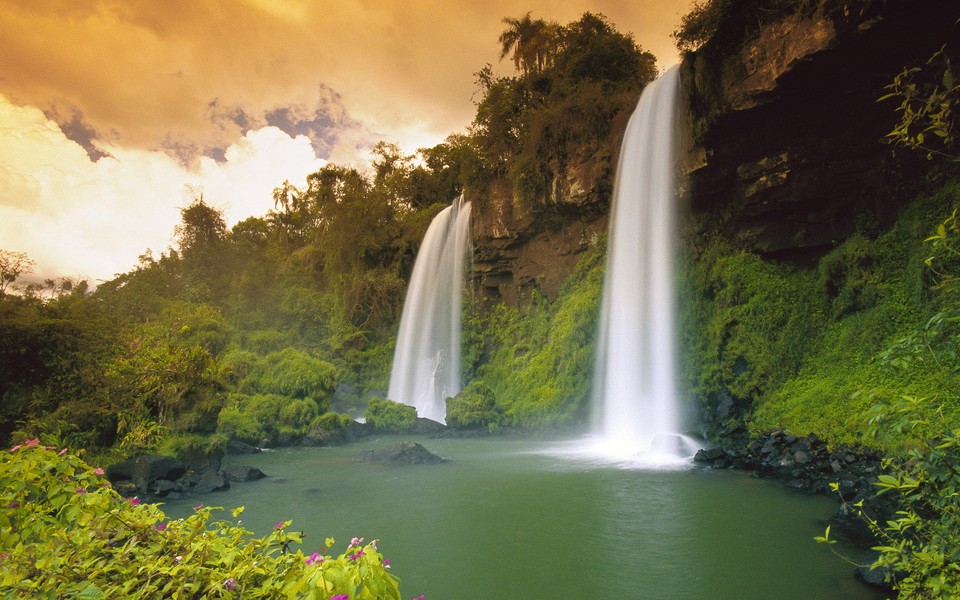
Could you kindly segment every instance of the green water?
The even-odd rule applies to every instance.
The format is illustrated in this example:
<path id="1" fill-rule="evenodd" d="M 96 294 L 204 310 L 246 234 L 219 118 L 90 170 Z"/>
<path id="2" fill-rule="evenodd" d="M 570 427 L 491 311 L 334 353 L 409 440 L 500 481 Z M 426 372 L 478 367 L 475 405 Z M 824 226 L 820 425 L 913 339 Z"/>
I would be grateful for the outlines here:
<path id="1" fill-rule="evenodd" d="M 458 440 L 413 438 L 450 463 L 396 467 L 352 462 L 359 452 L 397 442 L 400 438 L 379 438 L 340 448 L 285 449 L 252 456 L 228 457 L 228 462 L 257 466 L 270 476 L 262 481 L 236 484 L 229 490 L 198 499 L 225 508 L 245 505 L 244 526 L 264 535 L 280 520 L 294 519 L 293 529 L 306 531 L 303 550 L 309 554 L 329 535 L 338 539 L 333 551 L 342 552 L 351 537 L 379 538 L 381 553 L 390 558 L 406 598 L 425 593 L 427 600 L 619 598 L 684 599 L 852 599 L 877 597 L 853 580 L 850 566 L 813 541 L 835 506 L 829 499 L 798 494 L 742 473 L 694 469 L 670 472 L 627 470 L 548 454 L 551 444 L 495 438 Z M 198 498 L 169 503 L 164 507 L 170 516 L 184 516 Z"/>

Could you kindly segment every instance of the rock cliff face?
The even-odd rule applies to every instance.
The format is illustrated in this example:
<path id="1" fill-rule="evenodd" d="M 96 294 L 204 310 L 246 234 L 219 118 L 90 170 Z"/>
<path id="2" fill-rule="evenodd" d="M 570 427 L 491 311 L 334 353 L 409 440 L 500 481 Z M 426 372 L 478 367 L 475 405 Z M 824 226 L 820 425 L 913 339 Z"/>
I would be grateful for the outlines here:
<path id="1" fill-rule="evenodd" d="M 686 117 L 684 168 L 694 234 L 715 231 L 767 256 L 800 261 L 819 256 L 858 229 L 868 230 L 891 223 L 916 176 L 921 157 L 882 142 L 897 120 L 894 102 L 876 102 L 894 76 L 906 66 L 921 64 L 948 38 L 960 11 L 960 2 L 934 0 L 919 2 L 894 1 L 824 2 L 811 15 L 783 17 L 762 27 L 757 34 L 734 46 L 709 43 L 685 59 L 681 68 Z"/>
<path id="2" fill-rule="evenodd" d="M 502 180 L 493 182 L 483 194 L 468 194 L 467 199 L 472 201 L 473 270 L 476 289 L 485 301 L 499 300 L 513 307 L 535 288 L 551 299 L 556 296 L 560 283 L 573 271 L 581 254 L 598 241 L 607 231 L 607 219 L 620 143 L 629 113 L 618 116 L 608 138 L 594 148 L 585 148 L 574 161 L 553 178 L 549 197 L 529 207 L 520 200 L 507 182 Z"/>

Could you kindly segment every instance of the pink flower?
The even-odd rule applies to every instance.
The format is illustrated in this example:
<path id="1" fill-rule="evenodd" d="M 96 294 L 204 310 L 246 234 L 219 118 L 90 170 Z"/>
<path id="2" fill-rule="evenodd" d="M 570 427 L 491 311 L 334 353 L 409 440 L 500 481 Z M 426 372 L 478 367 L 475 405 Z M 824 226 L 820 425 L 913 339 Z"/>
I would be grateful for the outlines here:
<path id="1" fill-rule="evenodd" d="M 13 453 L 17 451 L 24 446 L 22 444 L 18 444 L 10 448 L 10 452 Z"/>
<path id="2" fill-rule="evenodd" d="M 316 563 L 323 563 L 326 559 L 326 557 L 321 555 L 317 552 L 312 553 L 305 561 L 306 564 L 309 565 Z"/>
<path id="3" fill-rule="evenodd" d="M 363 556 L 364 554 L 363 550 L 358 550 L 355 554 L 349 555 L 347 557 L 351 560 L 356 560 Z"/>
<path id="4" fill-rule="evenodd" d="M 76 488 L 76 493 L 79 494 L 85 494 L 88 492 L 83 488 Z"/>
<path id="5" fill-rule="evenodd" d="M 383 560 L 382 565 L 385 569 L 390 569 L 390 558 Z"/>
<path id="6" fill-rule="evenodd" d="M 134 498 L 129 498 L 129 501 L 132 506 L 136 506 L 140 504 L 141 500 L 137 497 L 132 497 Z"/>
<path id="7" fill-rule="evenodd" d="M 155 526 L 155 529 L 159 531 L 164 531 L 167 527 L 168 526 L 164 523 L 160 523 Z"/>
<path id="8" fill-rule="evenodd" d="M 274 527 L 278 530 L 282 530 L 284 527 L 284 523 L 282 522 L 277 522 Z"/>
<path id="9" fill-rule="evenodd" d="M 39 439 L 35 438 L 31 440 L 27 440 L 25 443 L 25 446 L 30 447 L 36 446 L 39 445 Z"/>
<path id="10" fill-rule="evenodd" d="M 193 510 L 197 511 L 201 509 L 204 506 L 203 503 L 202 503 L 193 507 Z"/>
<path id="11" fill-rule="evenodd" d="M 103 476 L 105 472 L 103 468 L 100 468 L 98 467 L 94 469 L 94 472 L 96 475 Z"/>
<path id="12" fill-rule="evenodd" d="M 377 546 L 377 540 L 375 539 L 371 541 L 369 545 L 373 548 L 372 549 L 376 551 L 378 549 Z"/>
<path id="13" fill-rule="evenodd" d="M 345 594 L 340 594 L 331 597 L 330 600 L 349 600 L 349 596 Z"/>
<path id="14" fill-rule="evenodd" d="M 230 591 L 235 591 L 237 584 L 235 579 L 231 577 L 227 579 L 223 582 L 223 586 L 225 590 Z"/>
<path id="15" fill-rule="evenodd" d="M 21 503 L 17 502 L 10 502 L 7 506 L 8 509 L 15 509 L 19 507 Z"/>
<path id="16" fill-rule="evenodd" d="M 353 537 L 349 546 L 347 547 L 351 547 L 356 546 L 363 543 L 364 539 L 364 538 Z"/>
<path id="17" fill-rule="evenodd" d="M 425 597 L 425 595 L 422 595 L 421 593 L 421 595 L 414 598 L 412 599 L 415 600 L 423 600 Z"/>
<path id="18" fill-rule="evenodd" d="M 67 453 L 68 449 L 69 448 L 64 447 L 64 448 L 60 450 L 57 454 L 57 456 L 62 456 Z"/>

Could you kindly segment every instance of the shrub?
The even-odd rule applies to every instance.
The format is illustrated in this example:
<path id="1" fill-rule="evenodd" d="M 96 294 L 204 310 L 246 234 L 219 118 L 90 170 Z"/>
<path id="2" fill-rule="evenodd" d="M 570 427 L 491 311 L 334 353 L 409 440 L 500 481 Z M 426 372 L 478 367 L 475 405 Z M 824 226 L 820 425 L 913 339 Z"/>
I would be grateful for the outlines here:
<path id="1" fill-rule="evenodd" d="M 96 470 L 77 457 L 31 440 L 4 453 L 0 461 L 0 544 L 0 596 L 23 598 L 279 598 L 302 598 L 401 599 L 397 578 L 388 572 L 375 541 L 365 545 L 356 537 L 339 557 L 326 554 L 336 541 L 328 537 L 324 546 L 308 556 L 298 548 L 302 536 L 290 530 L 291 521 L 280 521 L 270 534 L 258 539 L 236 522 L 211 520 L 212 507 L 196 506 L 193 516 L 170 521 L 158 507 L 120 497 L 103 477 L 101 468 Z M 244 509 L 240 507 L 231 512 L 235 520 Z"/>
<path id="2" fill-rule="evenodd" d="M 304 399 L 291 399 L 286 401 L 280 410 L 279 415 L 279 424 L 288 431 L 298 434 L 302 434 L 306 432 L 310 424 L 317 416 L 319 411 L 316 403 L 312 399 L 306 398 Z"/>
<path id="3" fill-rule="evenodd" d="M 310 430 L 323 430 L 330 431 L 343 429 L 349 427 L 354 421 L 348 414 L 340 414 L 332 412 L 327 412 L 315 418 L 310 426 Z"/>
<path id="4" fill-rule="evenodd" d="M 228 436 L 229 438 L 239 440 L 247 443 L 256 444 L 266 436 L 266 431 L 261 423 L 250 413 L 241 411 L 239 407 L 233 406 L 222 409 L 218 418 L 218 432 Z"/>
<path id="5" fill-rule="evenodd" d="M 483 381 L 475 380 L 455 397 L 446 399 L 446 421 L 449 426 L 462 429 L 481 428 L 496 428 L 500 423 L 503 415 L 496 405 L 496 396 L 492 389 Z"/>
<path id="6" fill-rule="evenodd" d="M 417 417 L 416 408 L 389 400 L 383 400 L 374 396 L 370 401 L 365 414 L 366 422 L 378 430 L 387 431 L 402 431 L 410 429 L 416 422 Z"/>
<path id="7" fill-rule="evenodd" d="M 299 398 L 312 398 L 325 409 L 337 383 L 337 369 L 329 363 L 312 357 L 306 353 L 292 348 L 288 348 L 280 352 L 271 353 L 265 357 L 263 373 L 260 380 L 260 387 L 264 392 Z"/>

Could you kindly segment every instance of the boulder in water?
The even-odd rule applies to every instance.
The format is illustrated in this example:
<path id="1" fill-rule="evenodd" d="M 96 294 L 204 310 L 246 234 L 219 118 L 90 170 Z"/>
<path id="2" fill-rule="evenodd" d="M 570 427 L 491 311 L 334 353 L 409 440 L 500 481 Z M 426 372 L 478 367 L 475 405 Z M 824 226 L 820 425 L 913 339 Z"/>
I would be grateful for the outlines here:
<path id="1" fill-rule="evenodd" d="M 445 462 L 445 460 L 427 450 L 420 443 L 405 441 L 383 448 L 365 451 L 355 459 L 360 462 L 369 462 L 398 465 L 423 464 Z"/>
<path id="2" fill-rule="evenodd" d="M 266 477 L 266 473 L 255 467 L 243 465 L 231 465 L 224 468 L 222 472 L 228 481 L 237 482 L 241 482 L 254 481 Z"/>

